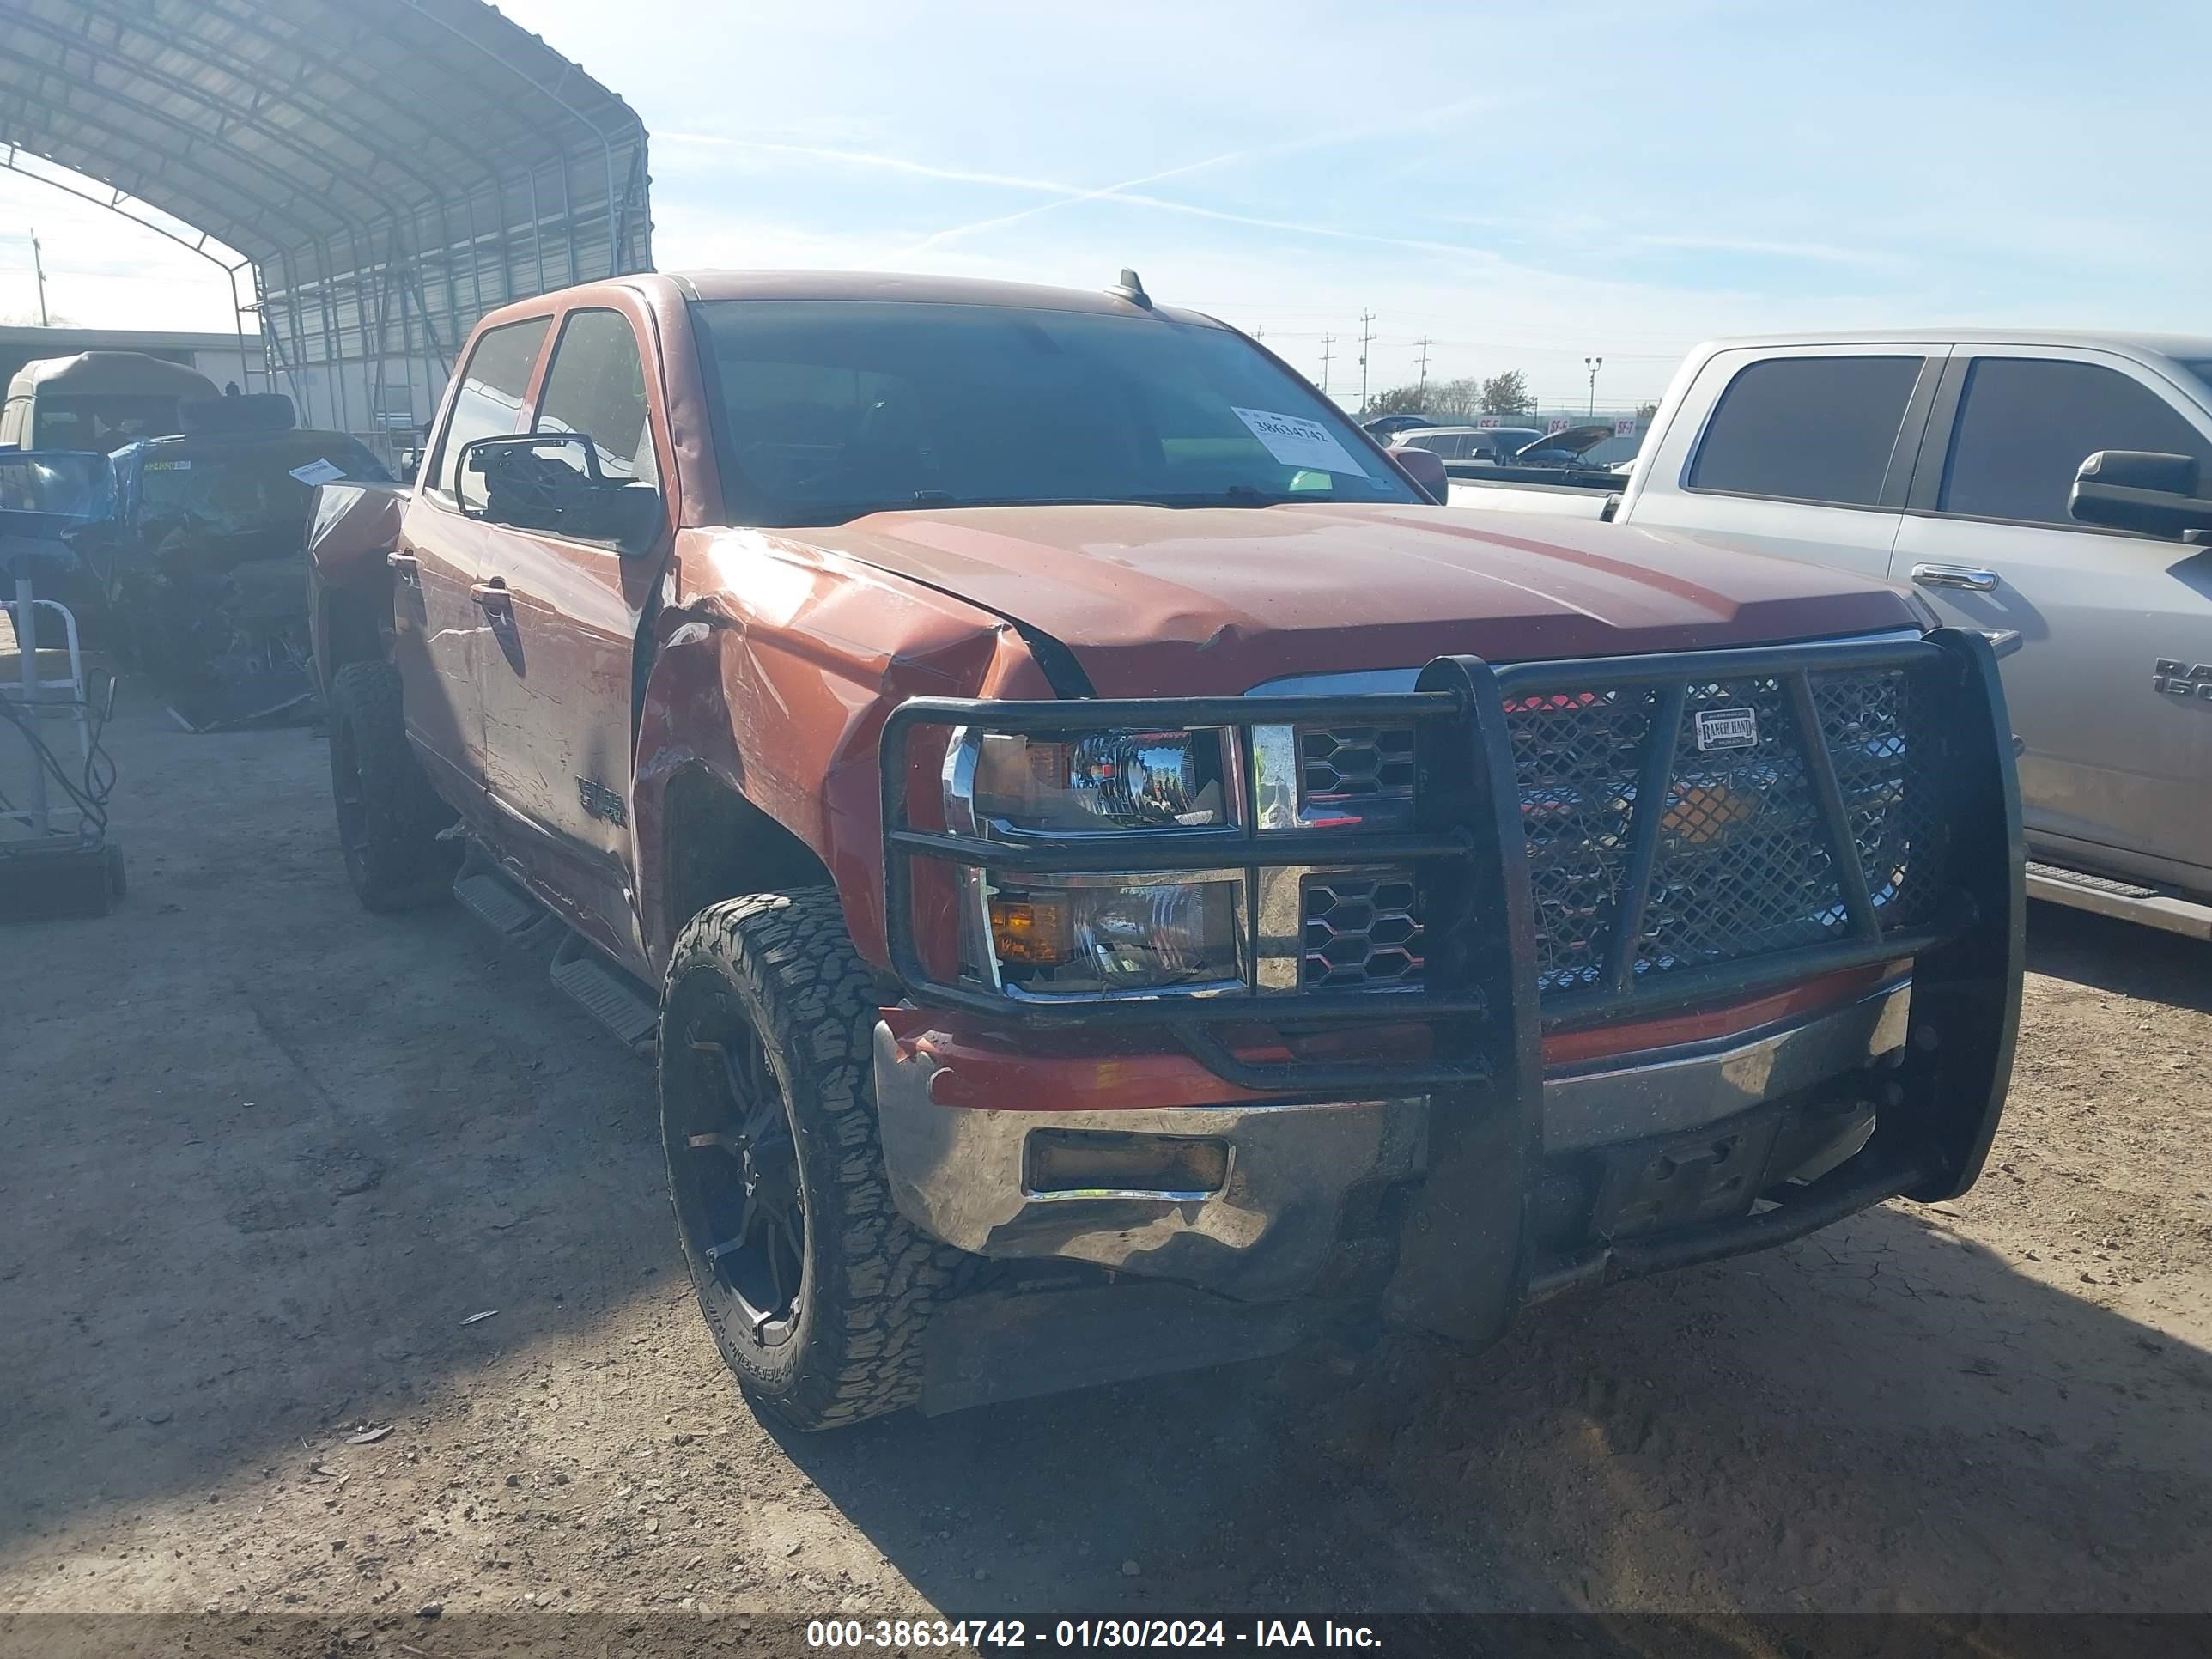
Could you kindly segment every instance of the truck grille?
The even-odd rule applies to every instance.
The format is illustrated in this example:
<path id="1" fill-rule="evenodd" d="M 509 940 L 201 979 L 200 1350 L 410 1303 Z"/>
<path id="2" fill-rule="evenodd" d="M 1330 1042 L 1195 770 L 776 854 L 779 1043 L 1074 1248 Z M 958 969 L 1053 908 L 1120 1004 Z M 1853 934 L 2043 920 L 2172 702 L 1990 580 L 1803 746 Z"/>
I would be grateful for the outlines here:
<path id="1" fill-rule="evenodd" d="M 1410 804 L 1413 781 L 1413 734 L 1410 727 L 1303 727 L 1297 732 L 1302 798 L 1308 807 L 1360 809 L 1392 803 Z"/>
<path id="2" fill-rule="evenodd" d="M 1929 689 L 1912 675 L 1895 672 L 1815 677 L 1811 680 L 1814 704 L 1848 811 L 1853 840 L 1885 932 L 1923 924 L 1934 916 L 1942 886 L 1951 876 L 1939 844 L 1943 822 L 1940 792 L 1929 766 L 1918 763 L 1915 745 L 1923 744 L 1936 707 Z"/>
<path id="3" fill-rule="evenodd" d="M 1850 924 L 1808 760 L 1784 681 L 1750 678 L 1691 684 L 1674 748 L 1649 901 L 1632 959 L 1637 975 L 1779 951 L 1846 936 Z M 1606 959 L 1628 857 L 1631 823 L 1659 689 L 1629 688 L 1526 699 L 1506 711 L 1534 896 L 1541 992 L 1566 992 L 1595 986 Z M 1916 763 L 1926 696 L 1901 670 L 1814 675 L 1813 708 L 1845 805 L 1856 856 L 1885 933 L 1924 920 L 1941 885 L 1940 813 L 1933 781 Z"/>
<path id="4" fill-rule="evenodd" d="M 1415 915 L 1416 888 L 1410 876 L 1392 871 L 1311 874 L 1304 878 L 1304 984 L 1310 988 L 1349 988 L 1419 985 L 1424 968 L 1422 927 Z"/>
<path id="5" fill-rule="evenodd" d="M 1687 689 L 1644 922 L 1632 957 L 1638 977 L 1845 938 L 1850 922 L 1812 775 L 1784 681 L 1752 678 L 1696 684 Z M 1595 988 L 1603 973 L 1629 855 L 1632 819 L 1661 689 L 1633 687 L 1525 698 L 1506 711 L 1533 889 L 1540 993 L 1561 994 Z M 1905 670 L 1812 675 L 1813 706 L 1846 810 L 1855 853 L 1884 933 L 1926 923 L 1943 886 L 1941 799 L 1919 763 L 1932 701 Z M 1305 889 L 1305 985 L 1337 988 L 1420 982 L 1419 921 L 1407 878 L 1310 877 Z M 1410 728 L 1304 729 L 1298 733 L 1306 802 L 1411 802 L 1413 764 Z M 1743 746 L 1699 748 L 1700 713 L 1716 717 L 1705 728 Z"/>

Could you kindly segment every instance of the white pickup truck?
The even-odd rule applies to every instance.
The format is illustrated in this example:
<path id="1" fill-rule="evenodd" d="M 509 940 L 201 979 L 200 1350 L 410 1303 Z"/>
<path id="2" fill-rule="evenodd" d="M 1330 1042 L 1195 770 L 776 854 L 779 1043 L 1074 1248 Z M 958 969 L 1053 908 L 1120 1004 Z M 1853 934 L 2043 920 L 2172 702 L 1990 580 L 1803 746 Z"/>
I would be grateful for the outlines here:
<path id="1" fill-rule="evenodd" d="M 1723 339 L 1698 348 L 1677 372 L 1628 477 L 1553 483 L 1482 479 L 1480 469 L 1448 465 L 1452 506 L 1607 519 L 1910 583 L 1944 623 L 2020 636 L 2002 672 L 2017 732 L 2033 895 L 2212 939 L 2212 337 L 1955 330 Z"/>

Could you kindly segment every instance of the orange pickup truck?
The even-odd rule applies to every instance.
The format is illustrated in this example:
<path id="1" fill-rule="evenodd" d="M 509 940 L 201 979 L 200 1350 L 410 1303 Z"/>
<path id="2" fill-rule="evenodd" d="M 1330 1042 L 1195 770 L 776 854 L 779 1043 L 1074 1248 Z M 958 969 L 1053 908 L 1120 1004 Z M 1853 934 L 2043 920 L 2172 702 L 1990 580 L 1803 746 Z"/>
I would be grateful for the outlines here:
<path id="1" fill-rule="evenodd" d="M 704 1316 L 749 1395 L 808 1429 L 1280 1352 L 1321 1332 L 1403 1322 L 1479 1342 L 1536 1297 L 1780 1243 L 1891 1196 L 1940 1200 L 1976 1180 L 2007 1091 L 2021 975 L 2022 848 L 2011 744 L 1990 645 L 1880 583 L 1637 528 L 1453 511 L 1264 347 L 1209 318 L 1156 304 L 1131 274 L 1102 294 L 871 274 L 647 274 L 519 301 L 477 328 L 411 489 L 325 485 L 311 548 L 313 621 L 346 871 L 365 905 L 389 911 L 450 894 L 548 963 L 552 980 L 656 1064 L 676 1228 Z"/>

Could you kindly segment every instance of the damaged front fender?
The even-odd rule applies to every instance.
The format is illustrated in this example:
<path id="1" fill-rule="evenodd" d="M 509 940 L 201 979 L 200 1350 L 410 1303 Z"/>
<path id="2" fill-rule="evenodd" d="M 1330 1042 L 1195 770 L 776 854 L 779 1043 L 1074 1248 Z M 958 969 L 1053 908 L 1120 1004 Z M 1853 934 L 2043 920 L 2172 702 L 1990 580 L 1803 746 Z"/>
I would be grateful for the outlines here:
<path id="1" fill-rule="evenodd" d="M 855 945 L 866 960 L 884 963 L 882 813 L 877 754 L 883 723 L 890 710 L 913 696 L 1042 696 L 1051 690 L 1022 637 L 1001 617 L 928 587 L 786 538 L 753 531 L 684 531 L 678 541 L 672 602 L 657 620 L 657 642 L 641 696 L 633 797 L 638 860 L 638 904 L 654 968 L 664 965 L 688 908 L 678 875 L 670 790 L 677 776 L 697 769 L 803 842 L 830 873 L 842 899 Z"/>

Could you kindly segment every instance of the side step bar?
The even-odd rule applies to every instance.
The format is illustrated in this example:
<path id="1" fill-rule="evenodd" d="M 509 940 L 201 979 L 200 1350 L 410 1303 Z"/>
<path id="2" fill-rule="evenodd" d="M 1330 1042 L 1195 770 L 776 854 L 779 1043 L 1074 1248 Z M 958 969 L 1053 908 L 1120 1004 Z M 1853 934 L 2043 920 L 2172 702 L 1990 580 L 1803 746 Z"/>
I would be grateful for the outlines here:
<path id="1" fill-rule="evenodd" d="M 651 1056 L 657 1042 L 659 1004 L 644 985 L 610 963 L 572 931 L 556 950 L 549 973 L 553 983 L 575 1000 L 595 1020 L 638 1055 Z"/>
<path id="2" fill-rule="evenodd" d="M 2143 925 L 2200 940 L 2212 941 L 2212 906 L 2148 887 L 2032 861 L 2027 866 L 2026 884 L 2027 896 Z"/>
<path id="3" fill-rule="evenodd" d="M 463 866 L 454 878 L 452 890 L 457 901 L 502 938 L 518 941 L 555 920 L 542 905 L 499 873 L 492 859 L 473 841 L 468 843 Z"/>
<path id="4" fill-rule="evenodd" d="M 659 1000 L 653 989 L 616 966 L 568 926 L 500 871 L 494 858 L 472 840 L 452 889 L 458 902 L 506 941 L 532 951 L 552 945 L 548 971 L 550 981 L 635 1054 L 650 1058 L 658 1042 Z"/>

